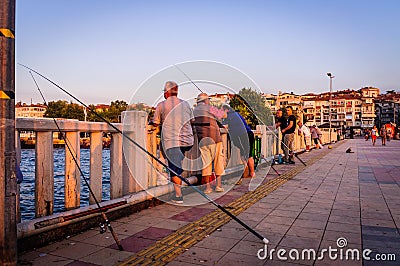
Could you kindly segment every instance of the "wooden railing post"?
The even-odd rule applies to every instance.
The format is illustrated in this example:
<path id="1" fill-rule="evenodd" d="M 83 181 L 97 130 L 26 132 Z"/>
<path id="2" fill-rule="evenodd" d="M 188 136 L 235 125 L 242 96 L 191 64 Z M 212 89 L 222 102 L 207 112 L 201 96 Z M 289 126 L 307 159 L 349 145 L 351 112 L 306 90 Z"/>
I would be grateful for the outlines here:
<path id="1" fill-rule="evenodd" d="M 65 207 L 67 210 L 77 208 L 80 206 L 80 173 L 78 168 L 73 158 L 75 157 L 76 161 L 80 166 L 80 145 L 79 132 L 66 132 L 66 140 L 73 154 L 71 154 L 66 144 L 65 157 L 65 196 Z"/>
<path id="2" fill-rule="evenodd" d="M 50 215 L 53 213 L 54 199 L 54 170 L 53 147 L 53 135 L 51 131 L 45 132 L 36 132 L 36 144 L 35 179 L 35 216 L 40 217 Z"/>
<path id="3" fill-rule="evenodd" d="M 90 186 L 94 196 L 90 192 L 89 201 L 90 204 L 96 204 L 95 198 L 100 203 L 102 199 L 102 171 L 103 173 L 102 164 L 102 132 L 91 132 L 90 135 Z"/>

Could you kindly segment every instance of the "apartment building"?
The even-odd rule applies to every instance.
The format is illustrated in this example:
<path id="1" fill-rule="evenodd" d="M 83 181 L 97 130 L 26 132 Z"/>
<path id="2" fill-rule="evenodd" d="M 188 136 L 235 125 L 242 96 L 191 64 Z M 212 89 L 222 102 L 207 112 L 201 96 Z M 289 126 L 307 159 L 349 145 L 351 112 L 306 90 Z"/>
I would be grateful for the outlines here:
<path id="1" fill-rule="evenodd" d="M 25 103 L 19 102 L 15 105 L 15 117 L 20 118 L 43 118 L 47 108 L 45 105 L 41 104 L 31 104 L 29 105 Z"/>
<path id="2" fill-rule="evenodd" d="M 379 93 L 379 89 L 370 87 L 365 87 L 367 88 L 362 88 L 360 91 L 362 96 L 361 98 L 362 102 L 361 109 L 361 127 L 364 128 L 370 128 L 374 126 L 375 122 L 375 106 L 374 99 L 378 98 Z"/>
<path id="3" fill-rule="evenodd" d="M 322 93 L 318 96 L 313 98 L 309 97 L 303 100 L 305 106 L 309 106 L 308 109 L 314 105 L 315 107 L 315 116 L 311 115 L 314 110 L 308 110 L 306 115 L 309 120 L 306 124 L 310 125 L 312 124 L 321 125 L 329 122 L 329 116 L 331 116 L 331 124 L 335 127 L 345 127 L 368 128 L 373 127 L 375 120 L 374 107 L 374 99 L 379 93 L 379 89 L 370 87 L 366 88 L 363 88 L 357 91 L 347 89 L 347 90 L 332 92 L 331 96 L 329 92 Z M 311 104 L 314 100 L 315 104 Z M 304 102 L 310 102 L 307 104 Z"/>
<path id="4" fill-rule="evenodd" d="M 335 127 L 340 127 L 369 128 L 373 126 L 375 122 L 375 104 L 374 100 L 379 96 L 379 89 L 371 87 L 366 87 L 356 91 L 349 89 L 330 93 L 326 92 L 319 94 L 310 93 L 302 95 L 296 95 L 292 93 L 284 93 L 280 92 L 275 96 L 271 94 L 263 94 L 268 104 L 273 111 L 290 104 L 297 112 L 301 120 L 304 116 L 305 124 L 309 126 L 314 125 L 320 126 L 329 124 L 331 117 L 331 125 Z M 400 94 L 399 96 L 399 105 L 400 103 Z"/>
<path id="5" fill-rule="evenodd" d="M 379 95 L 377 99 L 374 100 L 375 104 L 376 125 L 380 127 L 386 124 L 391 124 L 400 125 L 400 93 L 398 93 L 393 91 L 389 91 L 385 94 Z"/>
<path id="6" fill-rule="evenodd" d="M 269 108 L 274 114 L 278 108 L 276 104 L 277 100 L 277 95 L 264 93 L 263 92 L 262 96 L 265 100 L 265 106 Z"/>
<path id="7" fill-rule="evenodd" d="M 277 94 L 276 102 L 275 104 L 277 109 L 279 109 L 281 108 L 289 105 L 292 106 L 293 110 L 298 111 L 296 110 L 301 111 L 302 106 L 301 105 L 302 101 L 302 97 L 301 95 L 297 95 L 292 92 L 290 93 L 283 93 L 279 91 L 278 96 Z"/>

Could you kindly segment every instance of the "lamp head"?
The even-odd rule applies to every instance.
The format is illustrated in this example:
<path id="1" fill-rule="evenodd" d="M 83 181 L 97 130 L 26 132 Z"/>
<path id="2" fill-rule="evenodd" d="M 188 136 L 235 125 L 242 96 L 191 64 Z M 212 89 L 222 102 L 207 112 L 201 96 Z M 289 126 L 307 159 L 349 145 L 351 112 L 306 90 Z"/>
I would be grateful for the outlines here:
<path id="1" fill-rule="evenodd" d="M 327 75 L 329 77 L 333 76 L 332 75 L 332 73 L 328 72 Z"/>

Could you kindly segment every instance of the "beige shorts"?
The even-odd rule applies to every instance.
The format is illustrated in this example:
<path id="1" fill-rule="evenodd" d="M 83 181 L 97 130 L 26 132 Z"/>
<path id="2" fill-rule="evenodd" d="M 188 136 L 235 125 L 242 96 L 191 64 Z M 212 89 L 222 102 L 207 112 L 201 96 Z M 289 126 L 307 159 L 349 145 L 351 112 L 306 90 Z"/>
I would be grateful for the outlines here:
<path id="1" fill-rule="evenodd" d="M 224 174 L 224 168 L 225 160 L 223 150 L 223 146 L 222 142 L 217 142 L 219 143 L 216 143 L 200 147 L 201 156 L 202 160 L 202 176 L 208 176 L 212 175 L 213 169 L 213 162 L 214 164 L 214 169 L 215 175 L 219 176 Z"/>

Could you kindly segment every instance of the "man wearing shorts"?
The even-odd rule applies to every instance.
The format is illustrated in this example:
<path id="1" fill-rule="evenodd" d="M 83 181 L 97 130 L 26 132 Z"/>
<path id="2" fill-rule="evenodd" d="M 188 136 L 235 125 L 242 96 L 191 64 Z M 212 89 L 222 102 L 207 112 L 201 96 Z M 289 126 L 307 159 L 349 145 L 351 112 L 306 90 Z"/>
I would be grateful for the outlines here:
<path id="1" fill-rule="evenodd" d="M 216 178 L 217 185 L 215 189 L 216 192 L 223 192 L 224 190 L 221 184 L 221 175 L 224 174 L 224 169 L 225 159 L 224 157 L 222 140 L 219 127 L 216 121 L 216 117 L 210 112 L 210 103 L 208 95 L 205 93 L 200 93 L 197 98 L 197 105 L 194 109 L 193 112 L 195 119 L 194 125 L 195 125 L 198 138 L 202 161 L 202 176 L 206 184 L 206 189 L 204 193 L 208 194 L 212 192 L 210 181 L 214 166 L 214 171 Z"/>
<path id="2" fill-rule="evenodd" d="M 165 101 L 160 102 L 157 106 L 154 116 L 153 123 L 155 126 L 162 125 L 161 138 L 161 142 L 162 148 L 165 152 L 166 157 L 168 161 L 168 167 L 171 169 L 170 174 L 171 180 L 174 184 L 175 195 L 172 197 L 172 201 L 178 203 L 183 203 L 183 196 L 181 190 L 182 180 L 177 176 L 183 174 L 182 163 L 185 157 L 185 152 L 189 151 L 193 145 L 194 139 L 191 123 L 193 119 L 193 113 L 189 104 L 185 101 L 177 97 L 178 93 L 178 85 L 172 81 L 167 81 L 164 88 L 164 95 Z"/>

